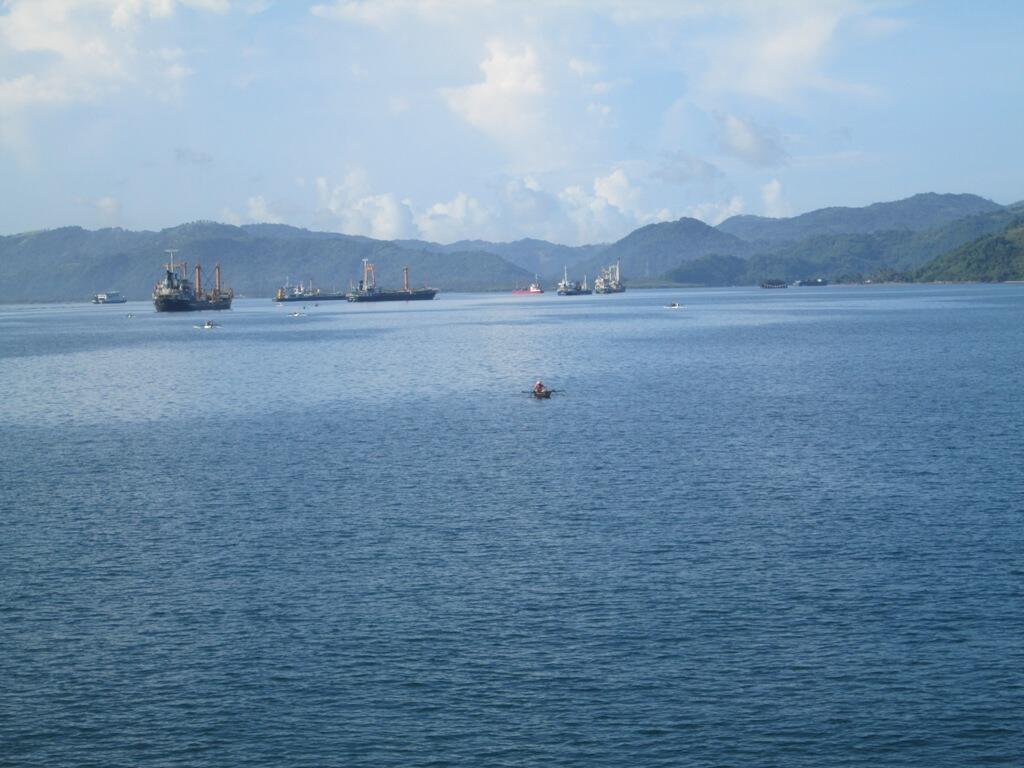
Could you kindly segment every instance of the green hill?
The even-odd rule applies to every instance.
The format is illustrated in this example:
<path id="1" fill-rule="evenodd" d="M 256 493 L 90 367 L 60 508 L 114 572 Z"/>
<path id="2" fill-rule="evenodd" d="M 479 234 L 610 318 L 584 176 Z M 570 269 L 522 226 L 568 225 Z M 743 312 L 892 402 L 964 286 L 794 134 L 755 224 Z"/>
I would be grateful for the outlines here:
<path id="1" fill-rule="evenodd" d="M 636 230 L 579 265 L 577 269 L 595 275 L 598 267 L 620 261 L 624 279 L 656 279 L 685 262 L 692 261 L 713 254 L 741 256 L 749 252 L 749 245 L 696 219 L 682 218 L 676 221 L 648 225 Z"/>
<path id="2" fill-rule="evenodd" d="M 964 281 L 1001 282 L 1011 280 L 1024 280 L 1024 217 L 1018 219 L 1001 234 L 985 236 L 962 246 L 930 262 L 915 273 L 915 279 L 922 281 Z"/>
<path id="3" fill-rule="evenodd" d="M 595 245 L 567 246 L 532 238 L 527 238 L 511 242 L 501 243 L 479 240 L 465 240 L 445 245 L 421 240 L 398 240 L 393 242 L 401 247 L 437 253 L 478 252 L 492 253 L 530 273 L 549 278 L 561 277 L 564 266 L 575 274 L 577 265 L 591 259 L 609 246 L 603 244 Z"/>
<path id="4" fill-rule="evenodd" d="M 370 259 L 376 266 L 379 285 L 400 286 L 402 266 L 409 265 L 413 284 L 428 283 L 444 291 L 504 288 L 529 279 L 533 275 L 493 254 L 482 252 L 435 253 L 406 249 L 391 242 L 270 225 L 238 227 L 208 222 L 197 222 L 155 232 L 135 232 L 119 229 L 89 231 L 76 227 L 0 237 L 0 289 L 6 302 L 84 300 L 97 291 L 120 290 L 130 299 L 148 299 L 154 282 L 159 278 L 168 247 L 178 249 L 177 258 L 191 263 L 202 262 L 209 275 L 215 262 L 221 262 L 224 282 L 240 295 L 269 297 L 289 277 L 294 281 L 311 279 L 325 288 L 343 288 L 361 275 L 362 258 Z"/>
<path id="5" fill-rule="evenodd" d="M 848 282 L 869 279 L 891 279 L 895 275 L 910 273 L 934 259 L 981 236 L 1001 232 L 1020 215 L 1019 211 L 1000 208 L 992 212 L 967 217 L 927 231 L 890 231 L 867 234 L 833 234 L 810 237 L 794 243 L 766 244 L 746 259 L 743 269 L 739 269 L 734 259 L 710 256 L 696 268 L 686 263 L 667 273 L 664 278 L 669 281 L 715 285 L 758 284 L 764 280 L 775 278 L 790 281 L 811 277 L 824 277 L 832 281 Z M 702 273 L 707 280 L 694 279 Z"/>
<path id="6" fill-rule="evenodd" d="M 1002 207 L 984 198 L 970 194 L 947 194 L 923 193 L 898 201 L 877 203 L 863 207 L 832 207 L 820 209 L 789 218 L 770 218 L 746 215 L 734 216 L 717 225 L 719 230 L 751 242 L 774 243 L 799 241 L 811 237 L 833 234 L 865 234 L 895 230 L 923 231 L 936 228 L 969 216 L 996 211 Z"/>
<path id="7" fill-rule="evenodd" d="M 130 299 L 148 299 L 169 248 L 179 249 L 178 258 L 207 268 L 220 261 L 226 284 L 242 295 L 268 297 L 286 280 L 312 280 L 325 289 L 344 288 L 361 274 L 361 259 L 374 261 L 381 286 L 399 286 L 402 266 L 409 265 L 413 284 L 429 284 L 442 290 L 499 290 L 526 283 L 536 272 L 550 281 L 567 265 L 573 278 L 596 276 L 598 267 L 621 261 L 624 280 L 712 285 L 756 284 L 766 279 L 827 278 L 833 282 L 869 279 L 978 280 L 1016 279 L 1014 250 L 1024 210 L 1020 206 L 1003 208 L 975 195 L 925 195 L 859 209 L 823 209 L 786 220 L 758 220 L 754 217 L 735 217 L 722 225 L 757 235 L 765 221 L 771 232 L 754 244 L 691 217 L 642 227 L 613 244 L 570 247 L 530 238 L 512 242 L 463 241 L 446 245 L 415 240 L 387 241 L 327 232 L 316 232 L 281 224 L 226 225 L 213 222 L 195 222 L 155 232 L 69 227 L 0 237 L 0 299 L 5 302 L 83 300 L 99 291 L 120 290 Z M 891 225 L 877 231 L 820 231 L 834 227 L 868 228 Z M 782 232 L 811 233 L 793 240 L 772 240 Z"/>

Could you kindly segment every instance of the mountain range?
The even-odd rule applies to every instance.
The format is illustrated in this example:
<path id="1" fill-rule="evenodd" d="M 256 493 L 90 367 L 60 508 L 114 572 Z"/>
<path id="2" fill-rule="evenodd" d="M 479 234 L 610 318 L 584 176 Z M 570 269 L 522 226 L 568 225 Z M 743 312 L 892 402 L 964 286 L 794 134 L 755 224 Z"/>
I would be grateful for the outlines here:
<path id="1" fill-rule="evenodd" d="M 826 208 L 784 219 L 737 215 L 714 227 L 692 218 L 647 225 L 610 244 L 567 246 L 530 238 L 506 243 L 472 240 L 443 244 L 419 240 L 386 241 L 336 233 L 312 231 L 281 224 L 226 225 L 214 222 L 193 222 L 155 232 L 112 228 L 93 231 L 70 227 L 0 237 L 0 302 L 83 300 L 98 291 L 118 289 L 131 299 L 147 299 L 169 249 L 178 249 L 178 259 L 202 263 L 209 274 L 214 263 L 221 263 L 225 282 L 241 295 L 269 297 L 283 282 L 314 279 L 323 289 L 343 288 L 359 277 L 363 258 L 375 263 L 379 285 L 399 285 L 402 266 L 410 265 L 412 282 L 449 290 L 504 290 L 527 283 L 536 273 L 550 283 L 567 267 L 572 278 L 594 277 L 600 267 L 619 261 L 624 279 L 631 284 L 752 285 L 771 278 L 790 280 L 818 276 L 841 282 L 869 279 L 974 280 L 1024 279 L 1021 236 L 1024 205 L 1003 206 L 971 194 L 926 194 L 860 208 Z"/>

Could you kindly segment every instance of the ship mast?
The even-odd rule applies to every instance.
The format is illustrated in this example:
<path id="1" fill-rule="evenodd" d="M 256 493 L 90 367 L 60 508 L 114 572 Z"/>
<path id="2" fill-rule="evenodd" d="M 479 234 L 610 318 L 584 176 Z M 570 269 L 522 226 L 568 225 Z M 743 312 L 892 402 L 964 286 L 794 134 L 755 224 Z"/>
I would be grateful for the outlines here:
<path id="1" fill-rule="evenodd" d="M 167 253 L 169 257 L 169 261 L 166 267 L 168 272 L 172 272 L 175 270 L 176 264 L 175 266 L 174 256 L 178 251 L 178 249 L 165 249 L 165 253 Z"/>
<path id="2" fill-rule="evenodd" d="M 364 258 L 362 261 L 364 266 L 363 275 L 363 290 L 369 290 L 375 287 L 375 279 L 374 266 L 368 261 L 370 260 Z"/>
<path id="3" fill-rule="evenodd" d="M 403 288 L 406 293 L 410 292 L 409 279 L 409 267 L 406 265 L 403 269 Z"/>
<path id="4" fill-rule="evenodd" d="M 221 273 L 220 266 L 219 262 L 215 264 L 214 277 L 214 296 L 219 298 L 221 290 Z"/>
<path id="5" fill-rule="evenodd" d="M 202 296 L 202 270 L 201 265 L 197 262 L 194 267 L 195 281 L 195 293 L 197 297 Z"/>

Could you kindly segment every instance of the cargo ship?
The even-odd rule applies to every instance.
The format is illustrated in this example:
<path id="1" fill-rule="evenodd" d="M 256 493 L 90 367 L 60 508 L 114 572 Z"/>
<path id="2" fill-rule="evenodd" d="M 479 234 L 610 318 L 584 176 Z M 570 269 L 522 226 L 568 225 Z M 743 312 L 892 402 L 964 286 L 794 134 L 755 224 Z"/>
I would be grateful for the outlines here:
<path id="1" fill-rule="evenodd" d="M 273 301 L 278 302 L 294 302 L 343 300 L 347 299 L 347 294 L 343 292 L 337 292 L 323 293 L 319 288 L 315 288 L 311 279 L 308 286 L 301 282 L 296 286 L 290 285 L 287 279 L 285 285 L 277 289 Z"/>
<path id="2" fill-rule="evenodd" d="M 197 263 L 194 268 L 194 282 L 188 279 L 187 262 L 175 262 L 176 249 L 167 249 L 168 262 L 165 266 L 165 277 L 155 285 L 152 297 L 157 312 L 173 312 L 215 310 L 226 310 L 231 308 L 233 293 L 231 289 L 223 290 L 221 286 L 220 264 L 216 265 L 214 271 L 214 290 L 205 294 L 202 289 L 202 267 Z"/>
<path id="3" fill-rule="evenodd" d="M 561 296 L 592 295 L 592 290 L 588 287 L 586 275 L 582 282 L 571 282 L 568 278 L 567 271 L 567 267 L 563 267 L 563 279 L 558 283 L 557 294 Z"/>
<path id="4" fill-rule="evenodd" d="M 534 280 L 526 289 L 516 287 L 512 292 L 513 295 L 536 295 L 543 294 L 544 291 L 540 283 L 539 278 L 535 275 Z"/>
<path id="5" fill-rule="evenodd" d="M 92 299 L 92 303 L 97 304 L 121 304 L 127 301 L 119 291 L 109 291 L 108 292 L 95 294 Z"/>
<path id="6" fill-rule="evenodd" d="M 600 294 L 620 293 L 626 291 L 621 279 L 621 275 L 620 262 L 618 261 L 613 265 L 601 268 L 599 275 L 595 280 L 594 287 L 594 292 Z"/>
<path id="7" fill-rule="evenodd" d="M 346 296 L 349 302 L 407 301 L 414 300 L 432 300 L 439 290 L 427 287 L 411 289 L 409 282 L 409 267 L 403 267 L 403 288 L 399 290 L 382 290 L 377 288 L 374 267 L 367 259 L 363 259 L 363 277 L 359 282 L 358 287 L 351 290 Z"/>

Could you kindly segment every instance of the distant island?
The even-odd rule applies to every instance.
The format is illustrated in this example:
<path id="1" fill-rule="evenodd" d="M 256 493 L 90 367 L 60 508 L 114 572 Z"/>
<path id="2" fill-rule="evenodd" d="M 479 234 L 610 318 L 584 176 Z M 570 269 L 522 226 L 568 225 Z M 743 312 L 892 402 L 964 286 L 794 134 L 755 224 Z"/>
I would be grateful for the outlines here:
<path id="1" fill-rule="evenodd" d="M 443 291 L 504 290 L 529 283 L 536 273 L 553 285 L 565 266 L 574 277 L 595 276 L 601 266 L 619 262 L 626 284 L 720 286 L 822 278 L 834 283 L 941 281 L 1024 281 L 1024 202 L 1003 206 L 976 195 L 924 193 L 901 200 L 854 208 L 829 207 L 788 218 L 733 216 L 715 227 L 693 218 L 647 225 L 610 244 L 567 246 L 530 238 L 502 244 L 476 240 L 445 244 L 416 240 L 387 241 L 273 224 L 233 226 L 203 220 L 153 232 L 110 228 L 93 231 L 70 227 L 0 237 L 0 302 L 87 300 L 98 291 L 117 289 L 131 300 L 148 299 L 166 249 L 178 248 L 179 258 L 211 268 L 217 261 L 239 295 L 271 297 L 284 280 L 314 280 L 325 289 L 342 289 L 359 276 L 364 257 L 376 265 L 379 284 L 399 286 L 404 265 L 420 279 Z"/>

